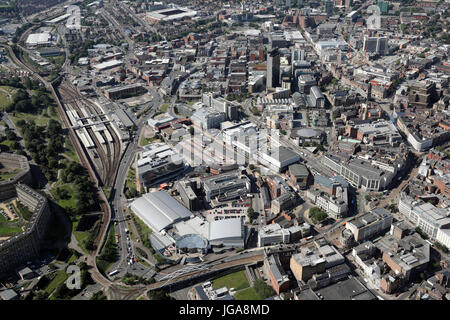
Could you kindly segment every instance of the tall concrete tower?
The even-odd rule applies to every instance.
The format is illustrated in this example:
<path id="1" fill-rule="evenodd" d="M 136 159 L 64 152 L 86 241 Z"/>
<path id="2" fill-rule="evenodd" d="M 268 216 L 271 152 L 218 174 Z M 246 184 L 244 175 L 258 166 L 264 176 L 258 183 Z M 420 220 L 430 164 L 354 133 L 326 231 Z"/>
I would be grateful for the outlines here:
<path id="1" fill-rule="evenodd" d="M 334 5 L 333 1 L 331 1 L 327 0 L 326 2 L 325 0 L 325 11 L 328 17 L 333 15 Z"/>
<path id="2" fill-rule="evenodd" d="M 275 88 L 279 86 L 280 84 L 280 54 L 278 48 L 273 48 L 275 49 L 271 49 L 268 53 L 267 64 L 267 77 L 266 88 Z"/>

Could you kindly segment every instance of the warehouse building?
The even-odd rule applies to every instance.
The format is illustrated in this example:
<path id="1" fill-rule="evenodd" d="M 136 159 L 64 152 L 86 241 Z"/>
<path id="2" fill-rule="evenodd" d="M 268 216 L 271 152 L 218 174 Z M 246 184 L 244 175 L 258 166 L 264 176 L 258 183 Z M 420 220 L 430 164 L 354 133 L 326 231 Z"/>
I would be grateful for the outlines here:
<path id="1" fill-rule="evenodd" d="M 19 300 L 20 296 L 12 289 L 8 289 L 1 292 L 0 291 L 0 296 L 1 300 L 6 301 L 15 300 Z"/>
<path id="2" fill-rule="evenodd" d="M 48 46 L 52 44 L 53 44 L 54 40 L 53 35 L 49 32 L 43 32 L 41 33 L 33 33 L 29 35 L 26 41 L 26 45 L 31 47 L 35 47 Z"/>
<path id="3" fill-rule="evenodd" d="M 94 68 L 98 71 L 104 71 L 110 69 L 115 68 L 122 65 L 123 61 L 121 60 L 111 60 L 95 65 Z"/>

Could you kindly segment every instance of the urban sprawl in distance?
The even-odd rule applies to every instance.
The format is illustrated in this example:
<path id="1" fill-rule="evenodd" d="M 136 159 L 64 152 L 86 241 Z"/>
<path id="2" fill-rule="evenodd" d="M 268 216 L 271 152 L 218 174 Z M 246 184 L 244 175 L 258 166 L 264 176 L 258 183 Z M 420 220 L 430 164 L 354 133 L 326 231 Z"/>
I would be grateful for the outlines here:
<path id="1" fill-rule="evenodd" d="M 450 296 L 450 87 L 450 0 L 81 0 L 0 0 L 0 300 L 448 300 Z"/>

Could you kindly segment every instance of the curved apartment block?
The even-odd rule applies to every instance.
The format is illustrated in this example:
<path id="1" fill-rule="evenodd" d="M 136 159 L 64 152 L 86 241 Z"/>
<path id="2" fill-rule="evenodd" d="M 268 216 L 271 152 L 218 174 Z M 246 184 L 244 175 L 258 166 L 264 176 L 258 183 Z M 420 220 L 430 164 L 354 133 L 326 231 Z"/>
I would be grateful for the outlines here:
<path id="1" fill-rule="evenodd" d="M 14 186 L 12 197 L 17 196 L 20 202 L 29 208 L 33 213 L 24 231 L 14 236 L 0 242 L 0 276 L 3 275 L 24 263 L 36 257 L 40 251 L 42 240 L 46 234 L 52 218 L 47 199 L 36 191 L 24 184 L 19 183 Z"/>

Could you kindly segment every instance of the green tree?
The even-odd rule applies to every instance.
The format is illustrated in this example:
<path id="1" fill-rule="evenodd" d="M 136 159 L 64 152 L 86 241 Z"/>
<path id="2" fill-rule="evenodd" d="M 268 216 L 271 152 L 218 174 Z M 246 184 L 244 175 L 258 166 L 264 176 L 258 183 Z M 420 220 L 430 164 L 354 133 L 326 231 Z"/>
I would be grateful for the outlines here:
<path id="1" fill-rule="evenodd" d="M 103 291 L 99 290 L 100 291 L 95 292 L 90 299 L 91 300 L 107 300 L 107 298 Z"/>
<path id="2" fill-rule="evenodd" d="M 263 280 L 261 279 L 257 279 L 254 283 L 253 289 L 254 287 L 255 291 L 261 300 L 271 297 L 275 295 L 275 291 Z"/>
<path id="3" fill-rule="evenodd" d="M 148 292 L 148 296 L 150 300 L 172 300 L 171 296 L 166 292 L 162 290 L 154 290 L 156 291 L 152 291 Z"/>
<path id="4" fill-rule="evenodd" d="M 17 138 L 16 133 L 15 135 L 14 131 L 10 130 L 7 130 L 6 133 L 6 138 L 11 141 L 15 141 Z"/>
<path id="5" fill-rule="evenodd" d="M 247 215 L 249 219 L 250 223 L 252 223 L 255 217 L 255 212 L 253 208 L 251 206 L 247 211 Z"/>
<path id="6" fill-rule="evenodd" d="M 43 290 L 40 290 L 36 292 L 33 297 L 33 300 L 47 300 L 49 296 L 49 294 Z"/>
<path id="7" fill-rule="evenodd" d="M 319 223 L 323 221 L 328 217 L 327 213 L 323 210 L 317 207 L 314 207 L 309 210 L 309 216 L 312 220 L 315 223 Z"/>

